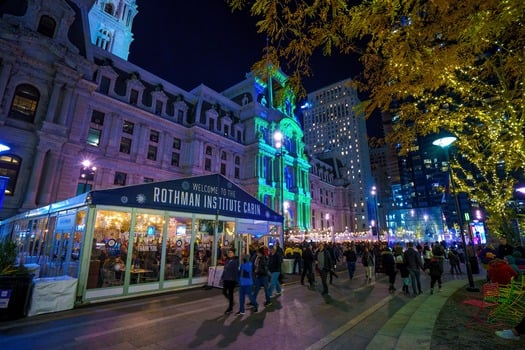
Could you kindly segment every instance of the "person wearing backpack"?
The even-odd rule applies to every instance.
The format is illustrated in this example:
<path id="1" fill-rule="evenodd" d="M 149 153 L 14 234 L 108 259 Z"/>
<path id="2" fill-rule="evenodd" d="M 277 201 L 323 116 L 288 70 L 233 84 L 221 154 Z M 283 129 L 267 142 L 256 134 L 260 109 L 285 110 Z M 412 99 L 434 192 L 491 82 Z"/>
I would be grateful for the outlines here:
<path id="1" fill-rule="evenodd" d="M 264 289 L 265 297 L 265 301 L 264 306 L 270 306 L 272 303 L 270 298 L 268 281 L 270 275 L 268 267 L 268 259 L 264 253 L 264 247 L 259 247 L 257 251 L 257 256 L 254 263 L 255 279 L 254 296 L 257 300 L 257 296 L 260 289 L 262 286 Z"/>
<path id="2" fill-rule="evenodd" d="M 253 307 L 253 312 L 256 313 L 258 312 L 258 304 L 254 295 L 252 292 L 253 280 L 253 265 L 248 256 L 244 256 L 243 261 L 240 267 L 239 272 L 239 311 L 235 315 L 245 315 L 245 299 L 247 295 L 250 302 Z"/>

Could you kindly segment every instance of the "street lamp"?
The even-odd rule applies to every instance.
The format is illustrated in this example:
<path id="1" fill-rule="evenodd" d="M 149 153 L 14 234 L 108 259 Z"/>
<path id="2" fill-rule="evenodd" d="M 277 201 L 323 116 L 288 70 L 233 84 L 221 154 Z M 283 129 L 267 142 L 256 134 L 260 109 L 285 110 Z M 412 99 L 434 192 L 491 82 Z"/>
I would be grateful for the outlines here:
<path id="1" fill-rule="evenodd" d="M 469 250 L 467 246 L 465 237 L 463 220 L 457 192 L 455 186 L 452 169 L 450 165 L 449 146 L 458 139 L 453 136 L 446 136 L 440 138 L 433 141 L 433 145 L 441 147 L 445 153 L 448 171 L 448 173 L 450 180 L 450 190 L 454 193 L 455 203 L 459 227 L 460 229 L 460 234 L 465 251 L 466 257 L 466 265 L 469 287 L 467 287 L 467 291 L 474 292 L 479 292 L 479 288 L 475 287 L 472 272 L 472 268 L 470 262 Z"/>
<path id="2" fill-rule="evenodd" d="M 97 169 L 96 167 L 92 165 L 90 160 L 84 160 L 82 163 L 83 167 L 81 168 L 80 177 L 80 178 L 84 180 L 82 193 L 85 193 L 87 189 L 88 181 L 92 181 L 94 180 L 94 176 Z"/>
<path id="3" fill-rule="evenodd" d="M 276 130 L 273 134 L 274 144 L 275 149 L 277 150 L 276 157 L 278 157 L 280 161 L 279 168 L 279 178 L 280 182 L 279 199 L 279 212 L 283 217 L 283 224 L 280 237 L 282 246 L 284 247 L 284 233 L 285 227 L 284 218 L 286 207 L 285 209 L 284 192 L 284 158 L 283 139 L 283 135 L 280 130 Z"/>
<path id="4" fill-rule="evenodd" d="M 8 185 L 9 177 L 4 176 L 0 176 L 0 208 L 1 210 L 3 206 L 3 202 L 6 190 Z M 9 151 L 10 147 L 9 146 L 2 143 L 0 143 L 0 153 L 5 151 Z"/>
<path id="5" fill-rule="evenodd" d="M 373 198 L 374 209 L 373 214 L 374 218 L 372 222 L 372 233 L 374 229 L 375 226 L 378 242 L 380 241 L 380 227 L 378 211 L 378 207 L 377 194 L 378 194 L 376 186 L 372 186 L 371 193 L 371 194 Z M 374 222 L 375 220 L 375 224 L 374 226 Z"/>

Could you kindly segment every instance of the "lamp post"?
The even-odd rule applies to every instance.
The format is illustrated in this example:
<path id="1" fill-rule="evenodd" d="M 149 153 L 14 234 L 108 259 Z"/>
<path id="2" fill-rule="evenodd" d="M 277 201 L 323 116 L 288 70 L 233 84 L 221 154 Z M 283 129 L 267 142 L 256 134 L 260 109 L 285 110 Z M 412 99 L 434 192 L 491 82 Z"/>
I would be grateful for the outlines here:
<path id="1" fill-rule="evenodd" d="M 92 181 L 94 180 L 94 176 L 97 169 L 96 167 L 92 165 L 90 160 L 84 160 L 82 163 L 83 166 L 81 170 L 80 178 L 84 180 L 83 186 L 82 193 L 85 193 L 87 189 L 88 181 Z"/>
<path id="2" fill-rule="evenodd" d="M 3 206 L 3 202 L 5 194 L 5 190 L 6 190 L 8 185 L 9 177 L 4 176 L 0 176 L 0 210 L 1 210 Z M 10 147 L 9 146 L 2 143 L 0 143 L 0 153 L 5 151 L 9 151 Z"/>
<path id="3" fill-rule="evenodd" d="M 449 146 L 458 139 L 453 136 L 446 136 L 440 138 L 433 141 L 433 145 L 441 147 L 444 150 L 446 158 L 448 173 L 450 180 L 450 188 L 454 195 L 458 222 L 460 230 L 460 234 L 463 246 L 464 246 L 466 258 L 466 265 L 469 287 L 467 287 L 467 291 L 474 292 L 479 292 L 479 288 L 475 287 L 472 272 L 472 268 L 470 262 L 469 250 L 467 246 L 465 236 L 464 229 L 464 225 L 458 195 L 456 191 L 455 184 L 453 177 L 453 173 L 450 165 Z"/>
<path id="4" fill-rule="evenodd" d="M 371 194 L 373 198 L 374 209 L 373 213 L 375 224 L 376 225 L 372 224 L 372 230 L 373 230 L 375 226 L 377 233 L 377 239 L 379 243 L 380 241 L 380 227 L 378 211 L 378 207 L 377 194 L 378 194 L 376 186 L 372 186 L 371 193 Z"/>
<path id="5" fill-rule="evenodd" d="M 274 148 L 278 151 L 275 156 L 279 158 L 280 163 L 279 166 L 279 179 L 280 183 L 279 198 L 279 212 L 283 217 L 283 224 L 280 237 L 282 246 L 284 249 L 284 234 L 285 226 L 284 217 L 285 213 L 284 188 L 284 160 L 283 139 L 283 135 L 280 130 L 276 130 L 273 135 L 274 141 Z"/>

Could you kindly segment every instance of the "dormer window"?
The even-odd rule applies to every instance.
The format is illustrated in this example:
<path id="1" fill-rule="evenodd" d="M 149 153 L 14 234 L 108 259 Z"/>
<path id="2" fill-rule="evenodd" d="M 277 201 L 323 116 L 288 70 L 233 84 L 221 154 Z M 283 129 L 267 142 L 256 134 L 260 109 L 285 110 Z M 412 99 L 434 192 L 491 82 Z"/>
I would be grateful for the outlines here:
<path id="1" fill-rule="evenodd" d="M 40 21 L 37 30 L 40 33 L 48 37 L 53 38 L 55 33 L 56 26 L 56 22 L 55 21 L 52 17 L 45 15 L 43 15 L 40 19 Z"/>
<path id="2" fill-rule="evenodd" d="M 111 3 L 106 3 L 104 7 L 104 12 L 109 13 L 107 14 L 113 15 L 114 13 L 114 5 Z"/>
<path id="3" fill-rule="evenodd" d="M 95 44 L 98 48 L 99 47 L 104 50 L 109 50 L 111 41 L 111 34 L 109 30 L 105 28 L 101 28 L 97 33 L 97 36 Z"/>

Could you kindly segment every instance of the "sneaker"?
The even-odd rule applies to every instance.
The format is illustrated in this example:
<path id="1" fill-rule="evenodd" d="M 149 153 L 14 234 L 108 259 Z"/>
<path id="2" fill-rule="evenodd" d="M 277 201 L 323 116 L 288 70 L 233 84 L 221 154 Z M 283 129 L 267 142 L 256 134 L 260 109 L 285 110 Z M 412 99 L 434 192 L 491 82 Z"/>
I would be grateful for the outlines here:
<path id="1" fill-rule="evenodd" d="M 282 292 L 283 291 L 279 292 L 278 292 L 274 295 L 277 296 L 281 296 Z"/>
<path id="2" fill-rule="evenodd" d="M 506 329 L 508 330 L 496 331 L 495 334 L 501 338 L 505 339 L 514 340 L 520 340 L 520 336 L 515 336 L 511 329 Z"/>
<path id="3" fill-rule="evenodd" d="M 267 307 L 272 305 L 272 302 L 270 301 L 268 301 L 264 303 L 264 306 Z"/>
<path id="4" fill-rule="evenodd" d="M 246 313 L 244 312 L 238 311 L 240 312 L 236 312 L 235 315 L 236 316 L 243 315 Z"/>

